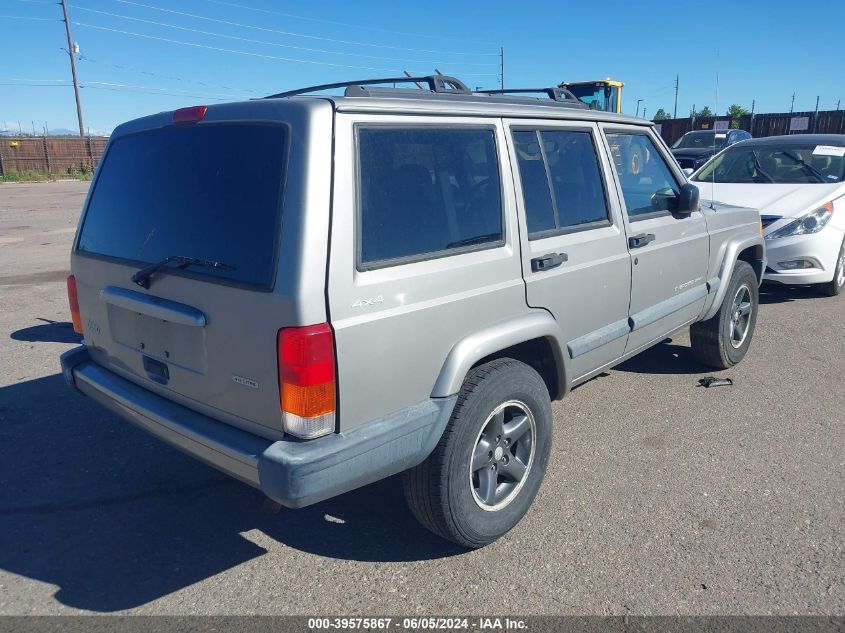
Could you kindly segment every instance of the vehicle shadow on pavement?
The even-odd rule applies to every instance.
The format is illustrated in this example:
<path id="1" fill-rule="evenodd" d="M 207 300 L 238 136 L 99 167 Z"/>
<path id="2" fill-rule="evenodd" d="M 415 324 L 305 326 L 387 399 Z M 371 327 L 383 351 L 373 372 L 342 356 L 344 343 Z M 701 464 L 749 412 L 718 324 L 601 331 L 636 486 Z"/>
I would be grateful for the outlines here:
<path id="1" fill-rule="evenodd" d="M 54 598 L 66 606 L 106 613 L 136 607 L 263 556 L 267 550 L 250 540 L 247 533 L 257 529 L 281 544 L 309 554 L 361 561 L 411 561 L 455 555 L 464 551 L 441 540 L 419 526 L 405 507 L 396 477 L 302 510 L 266 511 L 263 494 L 184 455 L 98 407 L 95 403 L 71 391 L 58 374 L 0 388 L 0 544 L 0 569 L 58 587 Z M 285 576 L 287 588 L 295 594 L 298 573 Z M 291 560 L 302 560 L 302 553 L 288 552 Z"/>
<path id="2" fill-rule="evenodd" d="M 36 319 L 45 322 L 43 325 L 33 326 L 21 329 L 11 333 L 10 337 L 14 340 L 28 342 L 81 343 L 83 337 L 74 331 L 72 323 L 68 322 L 59 322 L 41 318 Z"/>
<path id="3" fill-rule="evenodd" d="M 759 304 L 770 304 L 817 299 L 825 297 L 820 292 L 811 286 L 792 286 L 776 283 L 763 283 L 759 292 Z"/>
<path id="4" fill-rule="evenodd" d="M 661 342 L 614 367 L 614 371 L 620 371 L 634 373 L 659 374 L 699 374 L 713 370 L 697 362 L 693 356 L 692 349 L 687 345 L 676 344 L 672 339 L 667 339 Z"/>

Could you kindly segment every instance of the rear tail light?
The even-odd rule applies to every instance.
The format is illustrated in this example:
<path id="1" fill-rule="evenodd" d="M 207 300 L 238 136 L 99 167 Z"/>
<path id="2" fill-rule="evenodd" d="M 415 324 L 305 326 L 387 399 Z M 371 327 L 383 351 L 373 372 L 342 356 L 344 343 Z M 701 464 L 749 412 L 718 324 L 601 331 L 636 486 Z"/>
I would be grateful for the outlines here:
<path id="1" fill-rule="evenodd" d="M 335 395 L 336 391 L 335 374 L 335 359 L 333 333 L 329 325 L 325 324 L 280 329 L 278 336 L 278 362 L 281 412 L 284 431 L 301 439 L 312 439 L 333 432 L 335 427 Z"/>
<path id="2" fill-rule="evenodd" d="M 175 110 L 173 114 L 173 124 L 194 123 L 201 121 L 206 114 L 208 107 L 204 105 L 188 107 Z"/>
<path id="3" fill-rule="evenodd" d="M 74 331 L 79 334 L 83 333 L 81 316 L 79 306 L 76 280 L 74 275 L 70 275 L 67 279 L 67 284 L 68 298 L 73 327 Z"/>

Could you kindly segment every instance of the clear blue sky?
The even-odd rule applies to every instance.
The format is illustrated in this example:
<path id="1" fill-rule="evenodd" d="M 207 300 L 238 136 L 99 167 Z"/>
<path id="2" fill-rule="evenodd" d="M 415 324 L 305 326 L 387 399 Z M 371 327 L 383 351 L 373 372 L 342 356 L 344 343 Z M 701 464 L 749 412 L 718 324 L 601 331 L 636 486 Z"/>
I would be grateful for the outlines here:
<path id="1" fill-rule="evenodd" d="M 625 81 L 624 109 L 632 114 L 640 98 L 649 116 L 662 107 L 672 114 L 675 76 L 680 75 L 679 116 L 688 114 L 693 105 L 715 107 L 717 71 L 719 77 L 718 112 L 735 102 L 749 108 L 756 98 L 756 112 L 788 111 L 795 91 L 795 111 L 814 109 L 817 95 L 821 97 L 820 109 L 834 109 L 840 98 L 845 108 L 845 49 L 842 45 L 845 0 L 816 0 L 802 4 L 784 0 L 715 0 L 705 3 L 639 0 L 527 2 L 436 0 L 412 3 L 399 0 L 301 2 L 260 0 L 68 0 L 74 38 L 80 45 L 78 68 L 86 127 L 105 132 L 127 119 L 180 106 L 257 96 L 314 83 L 395 74 L 404 69 L 431 73 L 435 67 L 474 86 L 498 87 L 498 47 L 504 46 L 506 86 L 548 86 L 564 80 L 575 81 L 611 77 Z M 0 126 L 31 128 L 76 128 L 76 118 L 67 56 L 61 49 L 67 46 L 60 8 L 54 0 L 0 0 L 0 33 L 4 62 L 0 66 Z"/>

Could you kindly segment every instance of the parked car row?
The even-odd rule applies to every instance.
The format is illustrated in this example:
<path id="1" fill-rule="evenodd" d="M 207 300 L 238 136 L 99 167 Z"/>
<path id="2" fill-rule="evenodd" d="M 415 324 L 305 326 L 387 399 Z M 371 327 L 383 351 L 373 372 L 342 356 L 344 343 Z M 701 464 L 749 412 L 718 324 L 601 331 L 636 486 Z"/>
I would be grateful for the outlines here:
<path id="1" fill-rule="evenodd" d="M 701 191 L 703 200 L 756 208 L 761 214 L 768 260 L 764 280 L 786 284 L 812 284 L 829 296 L 839 295 L 845 287 L 845 135 L 791 135 L 744 140 L 723 150 L 691 176 L 691 180 Z"/>
<path id="2" fill-rule="evenodd" d="M 723 131 L 705 130 L 691 131 L 680 137 L 672 146 L 672 153 L 682 168 L 694 171 L 704 165 L 710 158 L 723 149 L 743 140 L 750 139 L 752 135 L 745 131 L 736 129 Z"/>

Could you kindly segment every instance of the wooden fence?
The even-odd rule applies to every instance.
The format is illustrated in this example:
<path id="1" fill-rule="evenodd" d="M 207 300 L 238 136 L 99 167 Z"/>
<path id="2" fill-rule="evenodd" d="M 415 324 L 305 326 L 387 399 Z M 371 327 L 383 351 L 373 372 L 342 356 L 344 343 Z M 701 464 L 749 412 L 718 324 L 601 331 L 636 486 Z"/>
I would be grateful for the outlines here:
<path id="1" fill-rule="evenodd" d="M 831 111 L 783 113 L 774 113 L 746 115 L 739 118 L 739 128 L 749 132 L 755 137 L 761 137 L 800 133 L 841 134 L 845 133 L 845 110 Z M 729 117 L 697 117 L 693 119 L 688 117 L 680 119 L 670 119 L 659 122 L 661 137 L 670 145 L 687 132 L 695 130 L 713 129 L 717 120 L 730 125 Z M 797 119 L 796 123 L 806 123 L 806 130 L 790 131 L 790 121 Z"/>
<path id="2" fill-rule="evenodd" d="M 96 168 L 108 139 L 104 137 L 54 137 L 48 136 L 14 137 L 0 136 L 0 176 L 13 172 L 36 172 L 56 176 L 63 176 L 89 172 Z"/>

